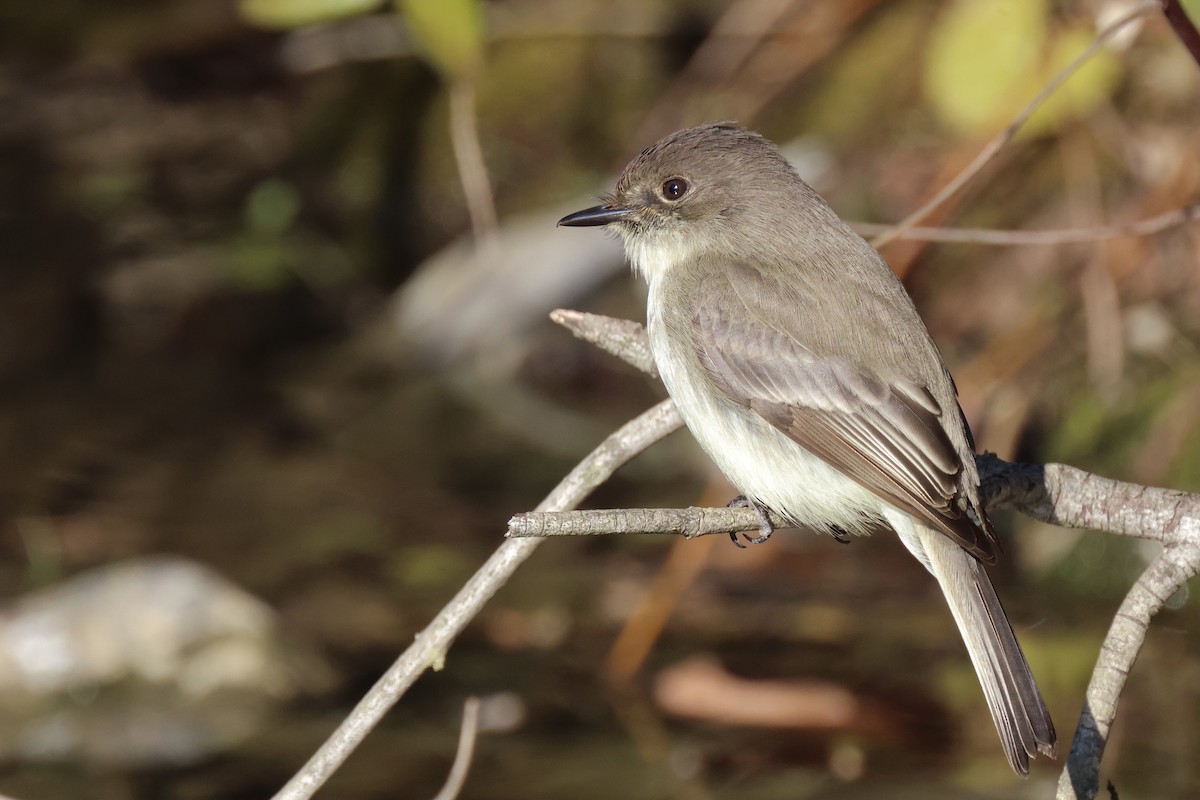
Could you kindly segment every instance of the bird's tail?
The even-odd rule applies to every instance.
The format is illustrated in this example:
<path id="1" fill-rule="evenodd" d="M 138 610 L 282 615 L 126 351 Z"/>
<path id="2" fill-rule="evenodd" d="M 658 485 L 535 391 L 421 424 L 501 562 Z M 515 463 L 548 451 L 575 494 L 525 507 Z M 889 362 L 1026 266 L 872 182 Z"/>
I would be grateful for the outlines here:
<path id="1" fill-rule="evenodd" d="M 1028 775 L 1029 758 L 1039 753 L 1056 757 L 1056 734 L 1048 711 L 1023 652 L 982 564 L 944 534 L 917 524 L 916 532 L 928 560 L 926 565 L 938 580 L 966 645 L 1007 756 L 1014 770 L 1021 775 Z"/>

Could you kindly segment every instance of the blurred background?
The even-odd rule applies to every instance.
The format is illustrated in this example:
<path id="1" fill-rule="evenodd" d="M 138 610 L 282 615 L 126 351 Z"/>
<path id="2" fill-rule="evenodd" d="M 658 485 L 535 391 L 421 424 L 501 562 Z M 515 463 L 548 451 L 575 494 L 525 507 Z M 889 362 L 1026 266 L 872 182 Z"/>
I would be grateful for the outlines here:
<path id="1" fill-rule="evenodd" d="M 604 435 L 663 396 L 659 385 L 549 323 L 546 312 L 561 306 L 641 320 L 645 301 L 613 242 L 596 231 L 555 230 L 559 216 L 592 204 L 630 157 L 668 131 L 704 120 L 736 119 L 773 137 L 844 218 L 876 223 L 900 220 L 961 170 L 1052 76 L 1132 4 L 1081 0 L 732 0 L 375 0 L 45 0 L 0 11 L 0 794 L 18 798 L 259 798 L 275 792 L 496 545 L 511 514 L 531 508 Z M 1060 765 L 1040 760 L 1025 783 L 1010 774 L 955 628 L 932 581 L 891 536 L 851 543 L 790 531 L 742 552 L 720 537 L 685 544 L 654 537 L 546 542 L 448 654 L 444 670 L 426 675 L 321 794 L 335 798 L 432 797 L 452 761 L 464 697 L 483 696 L 485 726 L 464 798 L 758 798 L 1049 797 Z M 955 375 L 978 445 L 1008 458 L 1063 462 L 1129 481 L 1200 491 L 1200 226 L 1193 222 L 1144 237 L 1034 248 L 892 242 L 883 253 L 906 282 Z M 1195 204 L 1200 196 L 1200 70 L 1157 12 L 1128 27 L 1065 86 L 967 189 L 930 218 L 929 224 L 1030 230 L 1096 226 L 1147 218 Z M 1092 664 L 1113 612 L 1155 548 L 1000 516 L 1007 556 L 993 573 L 1068 748 Z M 1158 798 L 1200 796 L 1200 618 L 1197 600 L 1181 592 L 1156 621 L 1125 695 L 1104 763 L 1120 792 Z M 590 501 L 605 508 L 725 503 L 732 495 L 683 432 L 627 466 Z"/>

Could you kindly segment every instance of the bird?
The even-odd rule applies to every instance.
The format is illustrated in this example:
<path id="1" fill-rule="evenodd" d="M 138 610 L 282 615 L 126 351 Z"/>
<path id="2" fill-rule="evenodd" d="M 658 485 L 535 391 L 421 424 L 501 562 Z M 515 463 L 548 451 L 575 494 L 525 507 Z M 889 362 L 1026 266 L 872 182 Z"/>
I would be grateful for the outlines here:
<path id="1" fill-rule="evenodd" d="M 559 226 L 604 228 L 620 237 L 632 269 L 648 282 L 647 329 L 660 378 L 696 441 L 762 520 L 760 543 L 772 532 L 768 511 L 790 523 L 842 537 L 890 527 L 938 583 L 964 641 L 1009 763 L 1018 775 L 1027 775 L 1031 756 L 1056 756 L 1056 731 L 1038 685 L 983 565 L 996 563 L 1000 545 L 981 498 L 974 442 L 949 371 L 905 288 L 889 265 L 800 177 L 770 139 L 732 122 L 714 122 L 674 132 L 642 151 L 627 165 L 602 204 L 562 217 Z"/>

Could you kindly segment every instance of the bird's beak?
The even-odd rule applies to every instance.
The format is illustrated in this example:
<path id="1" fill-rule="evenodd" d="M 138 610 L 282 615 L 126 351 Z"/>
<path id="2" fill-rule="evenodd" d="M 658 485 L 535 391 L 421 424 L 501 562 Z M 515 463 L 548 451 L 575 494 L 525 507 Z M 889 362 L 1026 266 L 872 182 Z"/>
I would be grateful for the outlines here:
<path id="1" fill-rule="evenodd" d="M 619 221 L 632 213 L 632 209 L 611 205 L 602 205 L 583 210 L 567 215 L 558 221 L 557 226 L 585 227 L 590 226 L 601 226 Z"/>

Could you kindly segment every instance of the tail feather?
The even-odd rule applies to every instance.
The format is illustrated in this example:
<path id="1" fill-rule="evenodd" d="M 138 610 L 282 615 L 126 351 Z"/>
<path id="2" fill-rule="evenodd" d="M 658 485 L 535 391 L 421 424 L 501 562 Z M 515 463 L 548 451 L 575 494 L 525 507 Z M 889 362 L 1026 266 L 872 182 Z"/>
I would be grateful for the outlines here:
<path id="1" fill-rule="evenodd" d="M 1056 756 L 1056 735 L 1052 721 L 1023 652 L 991 583 L 979 561 L 941 533 L 918 525 L 915 532 L 927 559 L 922 559 L 939 582 L 970 655 L 1006 754 L 1014 770 L 1021 775 L 1028 775 L 1029 758 L 1040 752 L 1051 757 Z"/>

